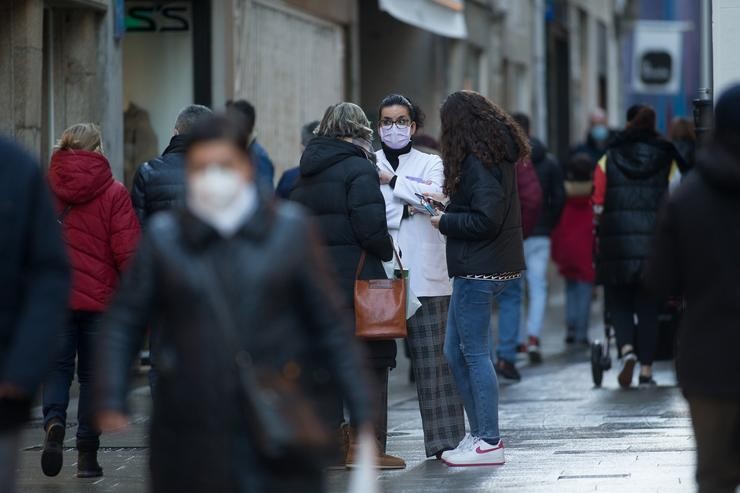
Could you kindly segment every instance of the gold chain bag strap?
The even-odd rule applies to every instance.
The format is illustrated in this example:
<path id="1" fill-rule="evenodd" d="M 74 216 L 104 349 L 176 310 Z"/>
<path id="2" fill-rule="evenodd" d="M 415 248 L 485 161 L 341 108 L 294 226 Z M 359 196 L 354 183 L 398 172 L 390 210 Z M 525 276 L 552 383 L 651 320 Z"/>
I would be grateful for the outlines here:
<path id="1" fill-rule="evenodd" d="M 366 260 L 366 254 L 364 250 L 357 266 L 354 289 L 354 304 L 356 328 L 356 337 L 367 340 L 387 340 L 407 337 L 406 314 L 406 281 L 401 275 L 401 279 L 379 279 L 363 280 L 359 279 Z M 397 251 L 394 246 L 394 255 L 402 273 L 403 267 Z"/>

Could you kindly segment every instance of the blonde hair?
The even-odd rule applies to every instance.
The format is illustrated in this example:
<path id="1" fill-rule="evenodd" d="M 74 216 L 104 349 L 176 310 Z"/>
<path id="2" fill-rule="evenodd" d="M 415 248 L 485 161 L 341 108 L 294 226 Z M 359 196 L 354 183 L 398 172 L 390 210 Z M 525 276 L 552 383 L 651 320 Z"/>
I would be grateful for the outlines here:
<path id="1" fill-rule="evenodd" d="M 370 122 L 362 109 L 355 104 L 347 102 L 343 102 L 331 106 L 327 109 L 319 125 L 314 132 L 316 136 L 321 136 L 339 138 L 359 138 L 368 140 L 372 139 L 373 132 Z"/>
<path id="2" fill-rule="evenodd" d="M 75 150 L 94 151 L 98 149 L 102 150 L 102 137 L 101 132 L 98 126 L 92 123 L 79 123 L 67 128 L 63 133 L 56 146 L 56 150 Z"/>

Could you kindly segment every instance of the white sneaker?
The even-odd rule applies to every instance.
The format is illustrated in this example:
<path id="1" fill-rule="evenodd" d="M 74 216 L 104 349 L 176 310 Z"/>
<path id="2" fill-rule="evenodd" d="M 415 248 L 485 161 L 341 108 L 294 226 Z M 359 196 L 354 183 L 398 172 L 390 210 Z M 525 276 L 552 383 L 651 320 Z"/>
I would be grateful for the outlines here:
<path id="1" fill-rule="evenodd" d="M 477 439 L 468 432 L 455 449 L 446 451 L 442 453 L 441 458 L 442 461 L 446 461 L 448 459 L 453 455 L 455 455 L 464 451 L 471 450 L 473 445 Z"/>
<path id="2" fill-rule="evenodd" d="M 484 466 L 490 466 L 501 465 L 505 464 L 504 447 L 503 441 L 499 440 L 497 444 L 493 445 L 481 439 L 477 439 L 469 449 L 460 452 L 452 455 L 448 458 L 443 460 L 449 467 Z"/>

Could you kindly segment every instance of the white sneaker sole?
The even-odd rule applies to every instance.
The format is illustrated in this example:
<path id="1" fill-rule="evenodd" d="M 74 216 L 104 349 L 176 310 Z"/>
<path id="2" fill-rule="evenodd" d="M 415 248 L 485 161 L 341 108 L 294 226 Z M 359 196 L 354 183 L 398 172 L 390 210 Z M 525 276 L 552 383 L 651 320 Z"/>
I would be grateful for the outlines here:
<path id="1" fill-rule="evenodd" d="M 494 466 L 498 466 L 505 465 L 505 460 L 493 462 L 479 463 L 454 463 L 448 460 L 442 459 L 442 461 L 449 467 L 473 467 Z"/>

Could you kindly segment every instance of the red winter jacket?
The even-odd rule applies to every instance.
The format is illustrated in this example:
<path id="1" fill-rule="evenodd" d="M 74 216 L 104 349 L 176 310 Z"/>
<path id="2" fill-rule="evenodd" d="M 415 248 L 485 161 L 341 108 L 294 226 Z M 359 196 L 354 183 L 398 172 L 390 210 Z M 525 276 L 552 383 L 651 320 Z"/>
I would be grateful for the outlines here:
<path id="1" fill-rule="evenodd" d="M 589 182 L 566 182 L 566 191 L 567 197 L 564 209 L 558 224 L 551 234 L 552 244 L 551 248 L 553 260 L 557 263 L 561 274 L 565 279 L 586 282 L 595 282 L 595 273 L 593 264 L 594 222 L 593 208 L 590 197 L 593 183 Z"/>
<path id="2" fill-rule="evenodd" d="M 517 163 L 517 184 L 520 200 L 523 236 L 524 240 L 529 237 L 537 224 L 542 210 L 543 202 L 543 194 L 537 174 L 531 161 L 521 161 Z"/>
<path id="3" fill-rule="evenodd" d="M 114 180 L 108 160 L 100 153 L 75 150 L 59 150 L 52 155 L 48 176 L 50 186 L 57 200 L 59 219 L 63 224 L 63 231 L 73 269 L 72 288 L 70 308 L 74 310 L 103 311 L 116 288 L 121 271 L 134 253 L 140 232 L 139 224 L 134 212 L 128 192 L 122 184 Z"/>

